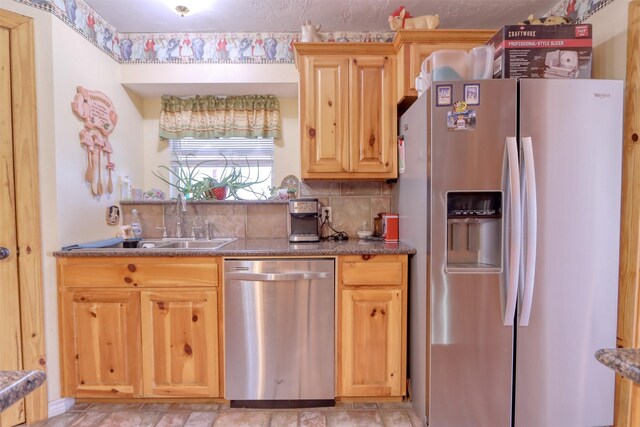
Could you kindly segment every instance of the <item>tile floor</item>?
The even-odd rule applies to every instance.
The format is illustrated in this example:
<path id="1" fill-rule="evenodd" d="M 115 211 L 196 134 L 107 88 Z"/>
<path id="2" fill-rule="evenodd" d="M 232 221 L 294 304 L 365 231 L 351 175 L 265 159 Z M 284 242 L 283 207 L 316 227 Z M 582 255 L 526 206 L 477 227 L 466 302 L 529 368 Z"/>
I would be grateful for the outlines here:
<path id="1" fill-rule="evenodd" d="M 172 426 L 195 427 L 361 427 L 419 427 L 423 426 L 410 403 L 375 403 L 338 403 L 332 408 L 282 409 L 265 410 L 261 409 L 231 409 L 228 404 L 169 404 L 157 403 L 135 404 L 99 404 L 77 403 L 67 412 L 32 425 L 52 427 L 167 427 Z"/>

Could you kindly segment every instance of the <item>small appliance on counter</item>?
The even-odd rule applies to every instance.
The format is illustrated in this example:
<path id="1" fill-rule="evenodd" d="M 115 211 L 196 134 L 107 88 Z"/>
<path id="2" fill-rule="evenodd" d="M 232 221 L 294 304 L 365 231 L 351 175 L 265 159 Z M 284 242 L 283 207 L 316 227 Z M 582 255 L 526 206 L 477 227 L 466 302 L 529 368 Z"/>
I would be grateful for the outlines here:
<path id="1" fill-rule="evenodd" d="M 289 213 L 287 225 L 290 242 L 318 242 L 320 239 L 318 228 L 318 210 L 319 204 L 318 199 L 312 198 L 301 198 L 299 199 L 293 199 L 289 200 Z"/>
<path id="2" fill-rule="evenodd" d="M 399 215 L 392 213 L 382 213 L 382 233 L 381 237 L 387 242 L 399 242 Z"/>

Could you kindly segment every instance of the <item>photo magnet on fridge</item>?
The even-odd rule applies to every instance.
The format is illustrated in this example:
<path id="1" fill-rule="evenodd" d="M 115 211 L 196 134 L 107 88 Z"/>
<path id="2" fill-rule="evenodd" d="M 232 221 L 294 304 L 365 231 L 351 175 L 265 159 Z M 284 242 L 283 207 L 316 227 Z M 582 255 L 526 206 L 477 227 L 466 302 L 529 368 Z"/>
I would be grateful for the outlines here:
<path id="1" fill-rule="evenodd" d="M 452 95 L 453 85 L 436 85 L 436 106 L 452 106 Z"/>
<path id="2" fill-rule="evenodd" d="M 480 105 L 480 84 L 464 84 L 464 98 L 465 102 L 468 106 L 472 105 L 475 106 Z"/>
<path id="3" fill-rule="evenodd" d="M 447 113 L 447 129 L 456 131 L 463 130 L 474 130 L 476 126 L 476 110 L 468 110 L 466 102 L 462 101 L 458 101 L 453 104 L 453 110 Z"/>

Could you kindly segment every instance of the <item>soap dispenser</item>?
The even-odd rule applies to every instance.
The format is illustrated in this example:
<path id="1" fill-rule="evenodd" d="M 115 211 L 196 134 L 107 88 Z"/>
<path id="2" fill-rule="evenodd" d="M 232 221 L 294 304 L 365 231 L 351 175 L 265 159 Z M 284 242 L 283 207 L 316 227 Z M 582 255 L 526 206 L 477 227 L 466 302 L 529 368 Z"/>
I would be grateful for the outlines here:
<path id="1" fill-rule="evenodd" d="M 134 208 L 133 210 L 132 208 L 131 224 L 131 228 L 133 232 L 135 238 L 141 238 L 142 234 L 142 229 L 140 219 L 138 214 L 138 210 Z"/>
<path id="2" fill-rule="evenodd" d="M 131 199 L 131 182 L 129 176 L 121 176 L 120 179 L 120 192 L 121 192 L 120 196 L 121 200 L 127 200 Z"/>

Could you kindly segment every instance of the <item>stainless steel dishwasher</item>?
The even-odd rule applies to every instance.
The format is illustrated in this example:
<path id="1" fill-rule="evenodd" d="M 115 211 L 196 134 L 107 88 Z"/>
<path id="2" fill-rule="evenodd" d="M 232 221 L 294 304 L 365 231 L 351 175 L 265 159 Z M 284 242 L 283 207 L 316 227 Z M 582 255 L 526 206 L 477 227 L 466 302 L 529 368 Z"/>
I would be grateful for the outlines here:
<path id="1" fill-rule="evenodd" d="M 229 400 L 231 407 L 288 407 L 333 406 L 335 402 L 335 386 L 334 259 L 245 259 L 225 261 L 224 303 L 225 357 L 225 398 Z"/>

